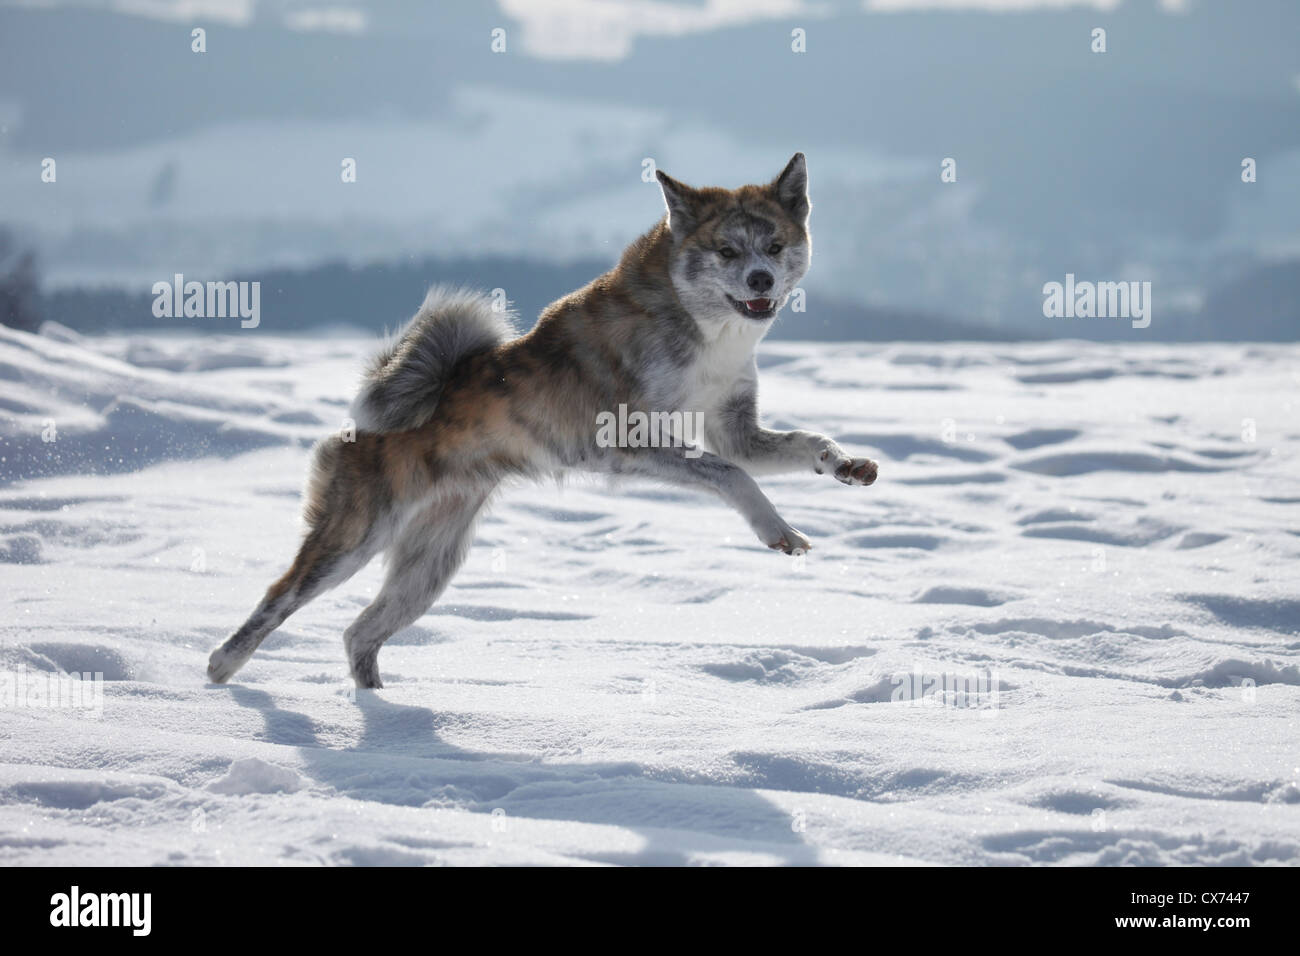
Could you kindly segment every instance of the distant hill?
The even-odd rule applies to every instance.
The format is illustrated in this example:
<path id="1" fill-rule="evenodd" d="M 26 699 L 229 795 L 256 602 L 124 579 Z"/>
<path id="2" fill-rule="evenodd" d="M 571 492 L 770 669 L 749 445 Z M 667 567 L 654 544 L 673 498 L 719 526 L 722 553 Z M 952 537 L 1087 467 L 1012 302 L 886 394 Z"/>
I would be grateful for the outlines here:
<path id="1" fill-rule="evenodd" d="M 1300 338 L 1300 261 L 1287 261 L 1254 268 L 1237 278 L 1211 291 L 1205 300 L 1194 325 L 1188 332 L 1197 337 L 1229 338 L 1246 341 L 1295 341 Z"/>
<path id="2" fill-rule="evenodd" d="M 285 267 L 394 260 L 404 255 L 545 257 L 570 262 L 620 247 L 660 208 L 641 166 L 646 158 L 690 182 L 732 184 L 772 175 L 797 147 L 812 163 L 816 281 L 838 300 L 905 303 L 909 309 L 1034 332 L 1057 325 L 1034 314 L 1037 290 L 1046 278 L 1159 276 L 1157 304 L 1203 298 L 1245 259 L 1295 247 L 1300 211 L 1300 101 L 1295 88 L 1300 7 L 1296 0 L 1008 4 L 998 13 L 931 3 L 911 12 L 881 13 L 857 0 L 789 6 L 786 17 L 716 16 L 715 3 L 647 3 L 638 23 L 661 15 L 714 22 L 711 29 L 645 31 L 610 59 L 533 55 L 529 37 L 575 33 L 555 4 L 498 4 L 475 0 L 347 2 L 367 23 L 359 34 L 292 29 L 286 17 L 314 5 L 295 0 L 264 0 L 255 4 L 0 4 L 0 217 L 31 239 L 57 285 L 134 282 L 181 267 L 211 277 L 254 262 Z M 1067 335 L 1159 337 L 1167 332 L 1077 325 Z M 819 297 L 810 326 L 845 335 Z M 493 275 L 530 313 L 542 300 Z M 498 27 L 510 33 L 509 53 L 492 55 L 488 37 Z M 341 158 L 357 158 L 361 178 L 343 187 Z M 46 157 L 59 159 L 57 187 L 37 175 Z M 192 52 L 189 29 L 206 25 L 207 53 Z M 249 12 L 242 27 L 212 15 L 218 7 Z M 1108 30 L 1107 53 L 1092 53 L 1092 30 Z M 1240 180 L 1244 157 L 1258 161 L 1258 181 Z M 790 49 L 795 27 L 808 33 L 806 55 Z M 957 181 L 941 183 L 940 162 L 954 160 Z M 369 304 L 343 300 L 351 320 Z M 905 328 L 929 328 L 924 318 L 909 315 Z M 1236 316 L 1214 334 L 1233 337 Z M 1173 322 L 1167 305 L 1155 325 Z"/>
<path id="3" fill-rule="evenodd" d="M 458 260 L 426 260 L 353 267 L 338 262 L 301 270 L 278 270 L 261 273 L 261 333 L 278 334 L 342 325 L 381 331 L 396 328 L 414 313 L 430 284 L 443 283 L 490 290 L 502 287 L 526 326 L 531 326 L 540 312 L 554 300 L 584 285 L 611 266 L 608 262 L 589 260 L 560 265 L 512 257 L 488 257 Z M 820 296 L 810 289 L 806 313 L 784 312 L 769 337 L 776 339 L 832 341 L 882 341 L 1007 340 L 1036 337 L 900 308 L 863 306 Z M 216 333 L 238 330 L 236 319 L 156 319 L 152 313 L 153 295 L 112 289 L 64 289 L 45 293 L 40 303 L 41 316 L 79 331 L 205 329 Z"/>
<path id="4" fill-rule="evenodd" d="M 1157 306 L 1151 327 L 1136 331 L 1126 320 L 1034 318 L 1027 323 L 990 325 L 893 305 L 863 305 L 819 294 L 815 283 L 808 283 L 807 310 L 799 314 L 787 308 L 769 335 L 769 339 L 821 341 L 1004 341 L 1070 338 L 1104 341 L 1300 341 L 1300 260 L 1255 267 L 1213 289 L 1198 311 L 1166 311 Z M 430 285 L 441 283 L 491 290 L 502 287 L 527 328 L 547 305 L 610 268 L 608 262 L 589 260 L 560 264 L 510 257 L 479 257 L 456 260 L 429 259 L 353 267 L 338 262 L 301 270 L 274 270 L 261 273 L 261 333 L 286 334 L 339 325 L 379 331 L 396 329 L 412 315 Z M 40 293 L 30 307 L 34 314 L 86 333 L 115 330 L 204 330 L 223 333 L 238 330 L 237 319 L 154 318 L 152 294 L 115 289 L 73 288 Z"/>
<path id="5" fill-rule="evenodd" d="M 1128 322 L 1105 319 L 1048 320 L 1037 317 L 1022 324 L 990 325 L 889 304 L 870 306 L 823 296 L 810 281 L 806 312 L 784 311 L 767 338 L 823 342 L 880 342 L 1025 341 L 1029 339 L 1069 338 L 1137 342 L 1300 342 L 1300 260 L 1255 267 L 1211 291 L 1199 311 L 1164 311 L 1158 306 L 1150 329 L 1132 329 Z M 547 305 L 611 268 L 604 260 L 585 260 L 562 264 L 503 256 L 455 260 L 427 259 L 353 267 L 338 262 L 307 269 L 279 269 L 261 274 L 261 334 L 284 334 L 342 325 L 379 332 L 394 329 L 412 316 L 430 284 L 462 285 L 484 290 L 503 289 L 527 329 Z M 218 334 L 239 329 L 235 319 L 154 319 L 152 294 L 114 289 L 60 289 L 39 295 L 34 304 L 35 315 L 87 333 L 126 329 L 145 330 L 205 329 Z"/>
<path id="6" fill-rule="evenodd" d="M 1300 259 L 1247 267 L 1244 272 L 1212 286 L 1199 308 L 1194 310 L 1169 310 L 1161 307 L 1158 290 L 1151 325 L 1145 329 L 1132 329 L 1128 321 L 1108 319 L 1041 320 L 1053 336 L 1100 341 L 1218 342 L 1240 341 L 1263 342 L 1300 342 Z"/>

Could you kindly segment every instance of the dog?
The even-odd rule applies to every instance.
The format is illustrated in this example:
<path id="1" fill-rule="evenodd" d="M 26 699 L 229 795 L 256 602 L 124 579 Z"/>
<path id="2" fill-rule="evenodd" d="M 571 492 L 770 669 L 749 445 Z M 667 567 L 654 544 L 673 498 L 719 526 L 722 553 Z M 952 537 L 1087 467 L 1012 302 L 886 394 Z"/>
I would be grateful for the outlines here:
<path id="1" fill-rule="evenodd" d="M 798 152 L 773 181 L 734 189 L 693 188 L 657 170 L 667 214 L 628 247 L 615 268 L 546 308 L 531 332 L 516 336 L 509 313 L 482 293 L 434 288 L 400 335 L 371 362 L 350 412 L 356 431 L 318 442 L 305 495 L 306 534 L 291 568 L 271 586 L 248 620 L 209 658 L 208 677 L 226 683 L 274 629 L 312 598 L 348 579 L 380 552 L 386 552 L 386 577 L 380 592 L 343 634 L 351 674 L 358 688 L 381 688 L 377 654 L 388 637 L 420 618 L 441 594 L 467 554 L 477 518 L 504 479 L 552 476 L 575 470 L 648 479 L 713 492 L 742 515 L 763 545 L 790 555 L 809 550 L 809 540 L 784 520 L 754 481 L 757 474 L 809 470 L 855 486 L 876 481 L 878 463 L 846 452 L 830 438 L 809 431 L 769 431 L 758 421 L 755 349 L 811 265 L 806 157 Z M 617 409 L 658 417 L 659 429 L 624 441 L 597 440 L 597 422 Z M 699 448 L 671 432 L 683 413 L 702 423 Z"/>

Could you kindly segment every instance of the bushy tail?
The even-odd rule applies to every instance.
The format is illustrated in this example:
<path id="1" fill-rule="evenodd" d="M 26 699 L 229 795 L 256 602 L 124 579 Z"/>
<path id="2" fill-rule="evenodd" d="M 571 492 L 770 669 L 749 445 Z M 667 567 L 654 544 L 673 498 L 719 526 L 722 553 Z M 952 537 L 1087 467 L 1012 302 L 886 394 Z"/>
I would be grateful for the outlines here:
<path id="1" fill-rule="evenodd" d="M 472 291 L 433 287 L 419 310 L 394 340 L 371 361 L 350 413 L 359 431 L 390 432 L 420 428 L 432 418 L 444 386 L 455 364 L 469 356 L 489 350 L 515 336 L 511 311 L 497 308 L 487 295 Z"/>

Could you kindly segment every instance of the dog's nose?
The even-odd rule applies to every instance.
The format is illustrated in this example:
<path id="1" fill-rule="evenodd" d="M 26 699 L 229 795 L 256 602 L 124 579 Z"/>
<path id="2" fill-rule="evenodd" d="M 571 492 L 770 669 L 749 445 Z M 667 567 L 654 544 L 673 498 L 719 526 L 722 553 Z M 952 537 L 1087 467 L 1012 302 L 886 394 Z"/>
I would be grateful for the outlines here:
<path id="1" fill-rule="evenodd" d="M 747 284 L 751 290 L 760 293 L 764 293 L 770 290 L 774 284 L 774 279 L 771 273 L 764 270 L 755 270 L 748 275 L 747 280 Z"/>

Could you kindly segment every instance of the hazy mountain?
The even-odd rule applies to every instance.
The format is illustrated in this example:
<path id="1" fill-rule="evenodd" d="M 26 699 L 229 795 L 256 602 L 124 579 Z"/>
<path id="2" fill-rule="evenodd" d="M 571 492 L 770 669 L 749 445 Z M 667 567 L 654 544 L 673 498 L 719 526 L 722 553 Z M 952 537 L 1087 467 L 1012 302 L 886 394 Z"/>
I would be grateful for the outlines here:
<path id="1" fill-rule="evenodd" d="M 1243 0 L 1192 4 L 1176 14 L 1153 2 L 1015 12 L 867 13 L 856 3 L 674 36 L 639 36 L 613 60 L 537 56 L 536 25 L 479 2 L 369 4 L 355 33 L 289 29 L 289 4 L 260 4 L 245 25 L 207 22 L 207 53 L 190 52 L 190 20 L 163 20 L 77 7 L 0 8 L 0 217 L 40 249 L 50 281 L 60 286 L 94 281 L 142 288 L 174 272 L 259 279 L 268 269 L 425 258 L 503 257 L 565 263 L 609 258 L 659 214 L 655 187 L 640 178 L 646 156 L 688 181 L 732 184 L 771 175 L 796 147 L 810 154 L 817 249 L 810 285 L 825 299 L 968 319 L 1008 329 L 1041 330 L 1042 285 L 1070 273 L 1093 279 L 1152 280 L 1163 314 L 1192 314 L 1211 290 L 1269 261 L 1300 252 L 1300 6 L 1287 0 Z M 359 181 L 340 187 L 339 162 L 357 156 Z M 41 158 L 59 159 L 58 185 L 39 181 Z M 1107 53 L 1090 52 L 1091 29 L 1107 29 Z M 507 53 L 489 50 L 492 28 L 507 29 Z M 1258 162 L 1258 183 L 1241 182 L 1242 158 Z M 957 183 L 940 183 L 940 162 L 956 159 Z M 791 29 L 806 30 L 807 53 L 791 52 Z"/>
<path id="2" fill-rule="evenodd" d="M 504 275 L 511 279 L 511 307 L 517 312 L 520 329 L 527 329 L 550 302 L 585 284 L 610 266 L 594 259 L 561 266 L 507 256 L 461 260 L 436 260 L 354 267 L 332 262 L 306 270 L 273 270 L 260 279 L 261 331 L 277 335 L 337 325 L 380 332 L 394 330 L 412 315 L 430 284 L 440 283 L 492 290 Z M 942 317 L 895 308 L 875 307 L 811 296 L 803 313 L 786 310 L 768 337 L 775 339 L 835 341 L 889 341 L 903 339 L 931 341 L 1012 337 L 993 329 Z M 52 290 L 39 304 L 40 317 L 85 332 L 125 330 L 203 330 L 226 334 L 239 329 L 239 319 L 154 318 L 152 294 L 109 288 Z"/>

